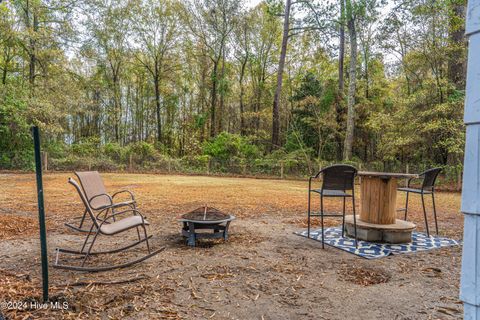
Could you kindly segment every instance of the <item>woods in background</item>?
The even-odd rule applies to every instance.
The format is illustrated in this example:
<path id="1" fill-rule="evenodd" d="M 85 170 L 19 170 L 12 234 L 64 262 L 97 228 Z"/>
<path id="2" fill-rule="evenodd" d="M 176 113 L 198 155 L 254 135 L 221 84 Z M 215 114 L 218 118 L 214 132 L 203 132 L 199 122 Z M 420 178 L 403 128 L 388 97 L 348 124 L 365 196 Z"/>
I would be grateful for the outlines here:
<path id="1" fill-rule="evenodd" d="M 464 33 L 465 0 L 332 0 L 267 0 L 251 8 L 237 0 L 124 0 L 120 1 L 90 0 L 77 1 L 11 0 L 0 3 L 0 169 L 31 169 L 33 157 L 29 127 L 34 123 L 42 128 L 44 145 L 53 167 L 65 169 L 81 166 L 118 169 L 140 166 L 144 169 L 154 169 L 168 162 L 168 167 L 267 173 L 287 167 L 306 175 L 327 162 L 347 161 L 374 169 L 405 171 L 405 164 L 417 169 L 438 164 L 458 171 L 462 164 L 464 139 L 463 112 L 466 48 Z"/>

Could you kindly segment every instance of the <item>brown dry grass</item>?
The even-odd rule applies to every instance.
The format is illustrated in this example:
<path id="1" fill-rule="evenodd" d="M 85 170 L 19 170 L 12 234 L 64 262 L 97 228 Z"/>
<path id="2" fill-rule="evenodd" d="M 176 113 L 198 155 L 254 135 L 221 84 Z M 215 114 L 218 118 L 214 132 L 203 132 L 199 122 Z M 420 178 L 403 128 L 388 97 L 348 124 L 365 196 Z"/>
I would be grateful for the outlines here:
<path id="1" fill-rule="evenodd" d="M 150 218 L 154 220 L 161 217 L 169 217 L 172 222 L 181 214 L 206 204 L 235 215 L 239 218 L 251 218 L 265 216 L 275 216 L 286 219 L 285 221 L 302 227 L 306 227 L 306 191 L 307 183 L 303 181 L 272 180 L 244 178 L 226 178 L 198 176 L 135 174 L 102 174 L 108 191 L 113 191 L 126 188 L 135 193 L 141 209 Z M 48 226 L 55 232 L 54 227 L 60 227 L 65 220 L 80 215 L 83 207 L 73 188 L 67 182 L 68 174 L 46 174 L 44 178 L 45 198 Z M 26 216 L 30 219 L 34 219 L 34 213 L 37 211 L 35 181 L 33 174 L 2 174 L 0 178 L 0 213 L 14 213 Z M 438 192 L 437 203 L 440 224 L 443 234 L 455 236 L 461 227 L 462 216 L 459 212 L 460 206 L 460 192 Z M 412 194 L 409 206 L 409 219 L 418 223 L 418 228 L 423 229 L 423 216 L 420 199 Z M 339 201 L 327 199 L 325 203 L 326 210 L 338 212 L 342 209 Z M 397 207 L 404 207 L 405 196 L 400 192 L 397 201 Z M 313 199 L 312 209 L 318 210 L 318 199 Z M 8 232 L 9 236 L 22 233 L 23 227 L 19 226 L 18 232 Z M 326 226 L 336 225 L 327 219 Z M 347 210 L 351 210 L 350 204 L 347 204 Z M 431 219 L 431 208 L 428 207 Z M 314 222 L 319 223 L 317 217 Z M 427 206 L 431 203 L 427 200 Z"/>

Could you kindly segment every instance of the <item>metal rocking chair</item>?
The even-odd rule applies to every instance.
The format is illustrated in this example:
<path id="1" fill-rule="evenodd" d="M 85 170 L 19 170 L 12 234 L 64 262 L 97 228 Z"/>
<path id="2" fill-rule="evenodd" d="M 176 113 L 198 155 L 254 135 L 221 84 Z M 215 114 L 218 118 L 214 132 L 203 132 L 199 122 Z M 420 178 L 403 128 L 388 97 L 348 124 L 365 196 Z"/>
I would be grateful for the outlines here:
<path id="1" fill-rule="evenodd" d="M 423 172 L 416 177 L 410 178 L 407 182 L 407 186 L 403 188 L 398 188 L 398 191 L 406 192 L 406 201 L 405 208 L 399 209 L 397 211 L 405 211 L 404 220 L 407 220 L 408 207 L 409 193 L 415 193 L 421 195 L 422 204 L 424 216 L 427 235 L 430 236 L 428 223 L 426 210 L 424 196 L 426 194 L 431 194 L 432 198 L 433 209 L 436 232 L 438 237 L 438 226 L 434 193 L 435 195 L 435 190 L 434 186 L 437 178 L 439 174 L 442 170 L 442 168 L 433 168 Z M 422 184 L 420 189 L 415 189 L 410 186 L 412 179 L 423 178 Z"/>
<path id="2" fill-rule="evenodd" d="M 91 209 L 96 212 L 103 210 L 107 207 L 110 209 L 105 212 L 106 215 L 110 210 L 112 214 L 117 210 L 127 207 L 132 209 L 136 209 L 136 201 L 133 193 L 128 190 L 121 190 L 109 195 L 107 192 L 102 179 L 98 171 L 87 171 L 85 172 L 75 172 L 75 174 L 79 179 L 83 192 L 90 204 Z M 75 231 L 82 232 L 89 232 L 89 227 L 84 227 L 84 223 L 87 215 L 87 209 L 85 209 L 82 216 L 76 217 L 72 221 L 65 223 L 65 226 Z M 127 194 L 129 198 L 125 201 L 115 202 L 117 196 L 122 194 Z M 112 219 L 115 221 L 115 214 Z"/>
<path id="3" fill-rule="evenodd" d="M 93 272 L 104 271 L 131 266 L 147 259 L 157 254 L 166 248 L 163 247 L 155 251 L 151 251 L 149 240 L 152 236 L 147 236 L 146 226 L 150 224 L 137 209 L 131 208 L 115 212 L 111 210 L 114 205 L 108 206 L 104 206 L 96 215 L 91 205 L 92 201 L 88 201 L 85 195 L 78 184 L 74 179 L 69 178 L 68 182 L 75 187 L 85 207 L 88 214 L 92 221 L 91 227 L 82 246 L 81 250 L 76 250 L 57 248 L 56 253 L 55 268 L 72 270 Z M 118 253 L 133 247 L 145 241 L 149 253 L 138 259 L 121 264 L 115 265 L 109 265 L 101 267 L 87 267 L 85 264 L 89 256 L 93 255 L 113 253 Z M 99 235 L 112 236 L 129 230 L 134 228 L 137 230 L 138 241 L 123 247 L 110 250 L 100 251 L 91 251 Z M 60 253 L 72 254 L 83 256 L 82 264 L 79 266 L 59 264 L 59 257 Z M 133 215 L 128 217 L 117 220 L 112 220 L 117 216 L 126 213 L 133 213 Z M 143 228 L 143 237 L 141 236 L 139 228 Z M 92 240 L 89 244 L 90 235 L 94 235 Z M 108 211 L 112 214 L 107 215 Z"/>
<path id="4" fill-rule="evenodd" d="M 316 175 L 309 178 L 308 207 L 308 237 L 310 237 L 310 233 L 311 217 L 320 216 L 322 229 L 322 248 L 324 248 L 324 217 L 342 217 L 342 237 L 344 236 L 346 207 L 346 198 L 352 198 L 354 226 L 355 234 L 355 244 L 358 248 L 355 206 L 354 182 L 357 171 L 355 167 L 348 165 L 332 165 L 321 170 Z M 341 215 L 337 214 L 324 214 L 323 197 L 343 197 L 343 211 Z M 317 214 L 311 213 L 311 194 L 312 192 L 320 194 L 320 213 Z M 317 179 L 321 174 L 323 177 L 323 181 L 320 189 L 312 189 L 312 180 Z M 347 193 L 347 191 L 351 191 L 351 193 Z"/>

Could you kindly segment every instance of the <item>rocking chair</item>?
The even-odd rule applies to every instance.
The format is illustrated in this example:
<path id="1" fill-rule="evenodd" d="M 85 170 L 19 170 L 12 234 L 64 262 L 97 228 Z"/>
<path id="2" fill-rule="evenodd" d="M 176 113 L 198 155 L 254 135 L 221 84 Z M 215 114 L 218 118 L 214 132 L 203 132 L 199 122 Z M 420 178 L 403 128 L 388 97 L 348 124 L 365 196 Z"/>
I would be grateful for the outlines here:
<path id="1" fill-rule="evenodd" d="M 103 210 L 108 206 L 109 210 L 104 210 L 106 215 L 109 211 L 113 214 L 116 210 L 126 207 L 133 209 L 136 209 L 136 201 L 133 193 L 128 190 L 121 190 L 116 192 L 111 195 L 108 194 L 101 177 L 98 171 L 88 171 L 84 172 L 75 172 L 75 174 L 79 179 L 83 192 L 93 211 Z M 76 217 L 72 221 L 65 223 L 65 226 L 75 231 L 82 232 L 88 232 L 89 228 L 83 226 L 87 215 L 87 209 L 85 209 L 82 216 Z M 115 202 L 117 196 L 122 194 L 127 194 L 130 199 L 119 202 Z M 113 215 L 113 221 L 117 218 Z"/>
<path id="2" fill-rule="evenodd" d="M 127 267 L 145 260 L 157 254 L 165 249 L 165 246 L 153 252 L 150 247 L 149 240 L 152 236 L 147 236 L 146 226 L 150 224 L 136 208 L 130 208 L 120 211 L 114 212 L 110 209 L 116 205 L 103 206 L 96 216 L 93 208 L 78 184 L 74 179 L 69 178 L 68 182 L 75 187 L 81 199 L 85 206 L 86 210 L 92 221 L 91 227 L 82 246 L 81 250 L 76 250 L 57 248 L 56 253 L 55 268 L 81 271 L 95 272 Z M 121 252 L 144 242 L 146 243 L 148 254 L 138 259 L 121 264 L 115 265 L 109 265 L 101 267 L 87 267 L 85 264 L 90 255 L 95 255 Z M 123 247 L 110 250 L 100 251 L 91 251 L 99 235 L 112 236 L 129 230 L 134 228 L 137 230 L 138 241 Z M 59 264 L 59 257 L 60 253 L 70 254 L 84 256 L 80 266 Z M 114 221 L 114 217 L 126 213 L 132 213 L 134 215 Z M 143 238 L 141 235 L 139 228 L 143 229 Z M 91 235 L 93 235 L 92 241 L 88 243 Z M 106 214 L 111 211 L 110 215 Z"/>

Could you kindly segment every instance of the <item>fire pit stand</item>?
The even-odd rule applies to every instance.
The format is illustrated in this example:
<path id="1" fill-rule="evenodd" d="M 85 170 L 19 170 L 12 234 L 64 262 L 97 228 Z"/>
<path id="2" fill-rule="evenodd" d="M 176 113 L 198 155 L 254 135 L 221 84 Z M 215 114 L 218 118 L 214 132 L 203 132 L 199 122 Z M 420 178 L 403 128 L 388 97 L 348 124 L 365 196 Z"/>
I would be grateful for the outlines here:
<path id="1" fill-rule="evenodd" d="M 187 238 L 187 244 L 190 246 L 195 246 L 197 239 L 204 238 L 223 238 L 226 242 L 228 238 L 228 229 L 231 221 L 235 219 L 235 216 L 226 214 L 214 208 L 205 206 L 203 206 L 183 215 L 177 220 L 183 223 L 182 231 L 182 235 Z M 213 233 L 205 232 L 197 232 L 200 230 L 213 230 Z"/>

